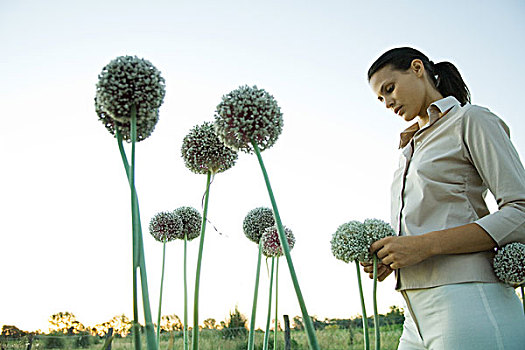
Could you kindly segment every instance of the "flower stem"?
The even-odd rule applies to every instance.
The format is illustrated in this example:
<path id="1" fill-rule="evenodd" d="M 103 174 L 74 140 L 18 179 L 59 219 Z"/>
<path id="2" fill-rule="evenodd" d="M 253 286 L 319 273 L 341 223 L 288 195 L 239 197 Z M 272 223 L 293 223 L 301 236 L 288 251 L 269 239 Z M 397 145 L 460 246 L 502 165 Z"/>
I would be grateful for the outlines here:
<path id="1" fill-rule="evenodd" d="M 131 168 L 130 174 L 133 177 L 130 185 L 132 190 L 132 203 L 134 203 L 135 217 L 134 223 L 138 244 L 137 250 L 139 267 L 142 292 L 143 307 L 145 322 L 146 342 L 148 350 L 157 350 L 156 338 L 153 324 L 149 299 L 147 278 L 143 240 L 140 218 L 138 198 L 135 186 L 134 178 L 135 164 L 135 146 L 137 138 L 136 108 L 132 105 L 131 112 L 131 135 L 132 145 Z"/>
<path id="2" fill-rule="evenodd" d="M 158 350 L 160 347 L 160 330 L 161 314 L 161 310 L 163 291 L 163 286 L 165 267 L 165 263 L 166 241 L 166 237 L 164 237 L 163 246 L 162 266 L 161 279 L 160 289 L 159 300 L 158 316 L 157 321 L 157 342 Z"/>
<path id="3" fill-rule="evenodd" d="M 138 250 L 137 235 L 135 223 L 135 201 L 133 196 L 134 182 L 134 170 L 131 169 L 123 146 L 123 140 L 121 135 L 117 126 L 116 125 L 115 129 L 119 150 L 126 173 L 132 196 L 131 203 L 132 201 L 132 254 L 133 276 L 132 282 L 133 284 L 133 320 L 132 325 L 134 340 L 135 350 L 141 350 L 141 345 L 140 326 L 138 318 L 138 303 L 137 280 L 137 270 L 139 266 L 138 261 Z"/>
<path id="4" fill-rule="evenodd" d="M 376 254 L 374 254 L 373 257 L 373 297 L 374 319 L 375 342 L 375 350 L 380 350 L 380 331 L 379 318 L 377 308 L 377 267 L 378 259 Z"/>
<path id="5" fill-rule="evenodd" d="M 129 165 L 122 143 L 122 137 L 119 132 L 117 126 L 115 129 L 121 155 L 130 187 L 131 193 L 132 219 L 133 245 L 133 287 L 134 321 L 135 349 L 140 349 L 140 339 L 137 302 L 138 297 L 137 284 L 137 270 L 140 270 L 140 275 L 142 291 L 143 307 L 146 326 L 146 341 L 148 350 L 157 350 L 156 340 L 154 328 L 152 321 L 148 290 L 146 269 L 143 244 L 139 207 L 135 184 L 135 146 L 137 137 L 136 116 L 136 108 L 133 104 L 131 108 L 130 134 L 132 143 L 131 156 L 131 166 Z"/>
<path id="6" fill-rule="evenodd" d="M 187 234 L 184 234 L 184 260 L 183 264 L 184 274 L 184 317 L 183 334 L 184 350 L 188 350 L 189 348 L 188 329 L 188 315 L 187 298 L 188 300 L 187 291 Z"/>
<path id="7" fill-rule="evenodd" d="M 205 199 L 203 214 L 203 221 L 201 226 L 200 241 L 198 257 L 196 273 L 195 286 L 194 302 L 193 329 L 193 335 L 192 346 L 193 350 L 199 350 L 199 334 L 198 311 L 199 291 L 199 287 L 201 267 L 204 239 L 207 217 L 208 204 L 210 183 L 212 173 L 209 171 L 207 175 L 207 181 Z"/>
<path id="8" fill-rule="evenodd" d="M 271 201 L 276 223 L 278 230 L 280 242 L 288 265 L 291 277 L 297 297 L 300 306 L 308 337 L 309 345 L 312 350 L 318 350 L 319 347 L 312 321 L 308 313 L 302 294 L 290 254 L 290 250 L 282 223 L 280 217 L 277 206 L 265 167 L 261 155 L 259 148 L 256 142 L 252 138 L 251 143 L 257 156 L 265 181 L 270 199 Z"/>
<path id="9" fill-rule="evenodd" d="M 521 287 L 521 302 L 523 305 L 523 312 L 525 315 L 525 292 L 523 290 L 525 286 L 525 283 L 522 283 L 520 287 Z"/>
<path id="10" fill-rule="evenodd" d="M 260 239 L 259 245 L 257 266 L 256 275 L 254 292 L 252 308 L 249 333 L 248 346 L 247 350 L 254 350 L 254 341 L 255 325 L 256 313 L 258 293 L 259 283 L 260 269 L 262 253 L 262 243 Z"/>
<path id="11" fill-rule="evenodd" d="M 365 350 L 369 350 L 370 346 L 369 341 L 368 320 L 367 318 L 366 311 L 366 310 L 363 293 L 360 270 L 359 266 L 359 262 L 356 260 L 355 262 L 357 273 L 358 284 L 360 296 L 362 311 L 363 330 L 364 344 L 364 348 Z"/>
<path id="12" fill-rule="evenodd" d="M 274 344 L 273 349 L 277 349 L 277 338 L 278 318 L 278 282 L 279 262 L 279 257 L 277 257 L 276 260 L 275 282 L 275 315 L 274 336 Z"/>
<path id="13" fill-rule="evenodd" d="M 269 335 L 271 318 L 272 295 L 273 284 L 273 280 L 275 267 L 275 257 L 272 257 L 272 262 L 270 278 L 269 291 L 269 297 L 268 306 L 267 319 L 264 338 L 263 349 L 264 350 L 268 350 L 269 339 Z"/>

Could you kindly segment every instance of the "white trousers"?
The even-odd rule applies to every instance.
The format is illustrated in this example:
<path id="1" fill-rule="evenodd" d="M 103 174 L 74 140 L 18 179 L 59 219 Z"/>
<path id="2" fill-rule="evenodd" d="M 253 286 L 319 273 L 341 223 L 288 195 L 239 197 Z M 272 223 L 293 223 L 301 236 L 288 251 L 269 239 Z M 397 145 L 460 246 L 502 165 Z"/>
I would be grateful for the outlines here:
<path id="1" fill-rule="evenodd" d="M 447 285 L 425 289 L 408 290 L 402 291 L 406 303 L 404 327 L 398 350 L 525 350 L 525 317 L 522 304 L 512 287 L 501 283 L 463 283 Z"/>

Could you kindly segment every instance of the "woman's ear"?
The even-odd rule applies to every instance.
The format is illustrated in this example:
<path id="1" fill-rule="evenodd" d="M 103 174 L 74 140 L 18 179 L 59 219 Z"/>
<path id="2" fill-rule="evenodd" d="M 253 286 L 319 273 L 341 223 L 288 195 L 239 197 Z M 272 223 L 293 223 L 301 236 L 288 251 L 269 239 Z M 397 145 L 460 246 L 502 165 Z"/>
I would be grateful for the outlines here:
<path id="1" fill-rule="evenodd" d="M 422 77 L 424 73 L 425 70 L 423 62 L 419 59 L 414 59 L 411 63 L 410 69 L 415 73 L 417 77 Z"/>

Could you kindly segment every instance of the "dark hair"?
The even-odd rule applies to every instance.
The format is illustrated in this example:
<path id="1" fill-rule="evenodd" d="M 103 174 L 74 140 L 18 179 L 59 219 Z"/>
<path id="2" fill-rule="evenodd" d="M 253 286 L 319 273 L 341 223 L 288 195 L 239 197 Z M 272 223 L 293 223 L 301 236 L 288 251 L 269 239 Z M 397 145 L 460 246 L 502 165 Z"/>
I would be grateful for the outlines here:
<path id="1" fill-rule="evenodd" d="M 453 96 L 463 105 L 468 102 L 470 103 L 470 92 L 462 78 L 457 68 L 450 62 L 442 62 L 434 64 L 426 55 L 415 49 L 409 47 L 393 48 L 381 55 L 371 66 L 368 71 L 368 81 L 379 70 L 388 65 L 390 65 L 395 69 L 404 71 L 410 68 L 411 64 L 414 59 L 420 59 L 428 73 L 429 77 L 434 84 L 436 88 L 444 97 Z"/>

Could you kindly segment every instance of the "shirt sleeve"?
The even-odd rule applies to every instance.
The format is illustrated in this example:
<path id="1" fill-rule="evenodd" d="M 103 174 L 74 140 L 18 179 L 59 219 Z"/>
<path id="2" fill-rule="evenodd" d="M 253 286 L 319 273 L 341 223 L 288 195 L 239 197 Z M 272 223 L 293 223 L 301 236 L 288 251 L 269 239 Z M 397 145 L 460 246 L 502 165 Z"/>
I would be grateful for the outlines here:
<path id="1" fill-rule="evenodd" d="M 470 110 L 466 112 L 463 128 L 463 138 L 467 151 L 467 155 L 485 184 L 494 196 L 498 205 L 499 210 L 474 221 L 490 235 L 499 246 L 512 242 L 520 242 L 525 243 L 525 171 L 518 154 L 510 139 L 508 126 L 501 120 L 487 109 L 473 106 Z"/>

